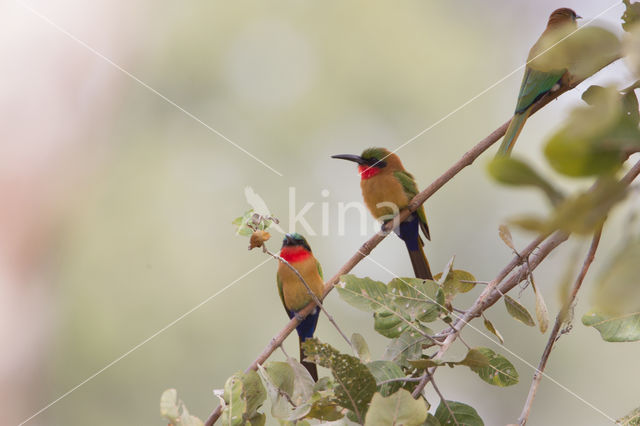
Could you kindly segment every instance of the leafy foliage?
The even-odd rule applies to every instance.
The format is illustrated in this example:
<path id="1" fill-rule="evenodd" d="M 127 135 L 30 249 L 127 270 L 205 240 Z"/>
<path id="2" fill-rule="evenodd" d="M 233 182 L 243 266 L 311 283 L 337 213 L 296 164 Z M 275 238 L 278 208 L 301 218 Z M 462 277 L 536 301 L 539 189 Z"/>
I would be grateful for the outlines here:
<path id="1" fill-rule="evenodd" d="M 518 384 L 519 376 L 514 366 L 504 357 L 496 353 L 492 350 L 488 348 L 476 348 L 469 351 L 469 352 L 474 351 L 486 358 L 487 364 L 483 366 L 470 366 L 471 370 L 477 373 L 481 379 L 490 384 L 502 387 Z"/>
<path id="2" fill-rule="evenodd" d="M 499 182 L 507 185 L 516 186 L 529 186 L 539 188 L 549 199 L 552 204 L 557 204 L 563 199 L 563 195 L 546 180 L 536 172 L 525 162 L 509 156 L 500 156 L 493 159 L 489 165 L 488 169 L 491 176 Z"/>
<path id="3" fill-rule="evenodd" d="M 631 0 L 623 0 L 625 7 L 625 11 L 622 16 L 622 28 L 626 31 L 631 31 L 636 24 L 640 22 L 640 2 L 631 2 Z"/>
<path id="4" fill-rule="evenodd" d="M 336 382 L 335 399 L 339 405 L 351 411 L 359 422 L 363 422 L 371 400 L 376 390 L 376 381 L 369 369 L 356 358 L 350 355 L 342 354 L 329 345 L 320 343 L 315 339 L 308 339 L 302 344 L 307 356 L 317 364 L 330 370 Z"/>
<path id="5" fill-rule="evenodd" d="M 551 166 L 560 173 L 573 177 L 602 175 L 618 170 L 626 157 L 626 153 L 640 149 L 640 131 L 638 127 L 638 102 L 634 91 L 622 95 L 615 87 L 606 87 L 592 86 L 584 93 L 583 98 L 589 106 L 575 108 L 562 128 L 549 139 L 545 149 L 545 154 Z"/>
<path id="6" fill-rule="evenodd" d="M 627 415 L 617 420 L 616 423 L 621 425 L 624 426 L 640 426 L 640 408 L 637 408 L 631 412 Z"/>
<path id="7" fill-rule="evenodd" d="M 569 28 L 565 28 L 549 33 L 546 37 L 542 37 L 538 45 L 538 56 L 532 60 L 531 67 L 542 71 L 562 70 L 567 69 L 574 80 L 581 80 L 592 75 L 612 61 L 619 57 L 621 51 L 620 40 L 611 32 L 602 28 L 590 26 L 581 28 L 578 32 Z"/>
<path id="8" fill-rule="evenodd" d="M 596 328 L 604 340 L 617 342 L 632 341 L 640 341 L 640 288 L 637 283 L 640 275 L 640 239 L 632 239 L 622 246 L 614 255 L 609 265 L 604 271 L 598 281 L 594 297 L 594 309 L 582 317 L 583 324 Z"/>
<path id="9" fill-rule="evenodd" d="M 161 397 L 160 404 L 160 410 L 161 416 L 167 420 L 171 426 L 203 426 L 204 424 L 200 419 L 192 415 L 188 412 L 187 408 L 183 402 L 178 400 L 176 389 L 169 389 L 164 391 Z"/>
<path id="10" fill-rule="evenodd" d="M 531 315 L 526 308 L 519 303 L 514 299 L 507 295 L 504 295 L 504 300 L 507 311 L 513 318 L 521 322 L 526 325 L 532 327 L 536 325 Z"/>
<path id="11" fill-rule="evenodd" d="M 223 397 L 225 405 L 221 418 L 223 423 L 229 425 L 264 425 L 266 418 L 264 414 L 256 412 L 267 398 L 266 391 L 258 375 L 254 370 L 248 373 L 239 372 L 230 377 L 225 383 Z"/>
<path id="12" fill-rule="evenodd" d="M 467 426 L 485 426 L 482 420 L 475 409 L 468 405 L 460 402 L 452 401 L 441 402 L 436 411 L 435 417 L 441 425 L 451 425 L 455 424 Z"/>
<path id="13" fill-rule="evenodd" d="M 422 425 L 427 416 L 427 408 L 425 402 L 422 398 L 414 399 L 408 391 L 401 389 L 391 395 L 386 397 L 377 392 L 373 397 L 370 408 L 365 419 L 365 426 L 382 426 L 393 425 L 416 426 Z"/>
<path id="14" fill-rule="evenodd" d="M 342 299 L 359 309 L 374 313 L 374 329 L 386 337 L 393 338 L 397 337 L 409 329 L 416 331 L 422 335 L 426 334 L 421 326 L 420 322 L 431 322 L 437 319 L 444 305 L 444 293 L 438 284 L 434 281 L 411 278 L 398 278 L 391 281 L 388 285 L 368 278 L 359 278 L 352 275 L 346 275 L 341 278 L 343 285 L 336 288 Z"/>

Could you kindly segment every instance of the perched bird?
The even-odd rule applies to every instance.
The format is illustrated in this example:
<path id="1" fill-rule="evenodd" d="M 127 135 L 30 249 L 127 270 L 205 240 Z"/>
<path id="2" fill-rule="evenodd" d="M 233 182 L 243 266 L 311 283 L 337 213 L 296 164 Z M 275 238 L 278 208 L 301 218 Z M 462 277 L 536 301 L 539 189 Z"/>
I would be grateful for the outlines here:
<path id="1" fill-rule="evenodd" d="M 280 257 L 287 261 L 302 276 L 304 280 L 318 298 L 322 297 L 324 286 L 321 267 L 313 255 L 310 247 L 304 237 L 296 233 L 285 235 L 280 253 Z M 313 300 L 307 289 L 296 274 L 284 263 L 280 260 L 277 272 L 277 282 L 279 294 L 288 316 L 292 318 L 301 310 Z M 316 382 L 318 378 L 316 364 L 304 361 L 305 356 L 301 343 L 312 337 L 316 328 L 319 315 L 319 308 L 317 307 L 296 328 L 299 337 L 300 347 L 300 360 Z"/>
<path id="2" fill-rule="evenodd" d="M 360 155 L 333 155 L 332 158 L 341 159 L 356 162 L 361 178 L 361 188 L 365 203 L 374 217 L 385 222 L 392 219 L 399 210 L 407 207 L 409 202 L 419 191 L 412 175 L 405 170 L 398 156 L 383 148 L 368 148 Z M 394 230 L 406 244 L 414 271 L 417 278 L 432 279 L 432 274 L 426 257 L 423 250 L 423 242 L 419 234 L 420 228 L 426 238 L 430 238 L 424 207 L 420 206 L 412 215 Z M 398 207 L 394 212 L 393 206 Z"/>
<path id="3" fill-rule="evenodd" d="M 531 113 L 532 106 L 545 94 L 560 87 L 563 80 L 569 77 L 567 69 L 548 70 L 536 69 L 536 64 L 533 60 L 550 47 L 548 41 L 555 32 L 573 30 L 577 28 L 576 20 L 581 18 L 571 8 L 561 8 L 554 11 L 550 16 L 545 30 L 534 46 L 530 50 L 513 118 L 506 132 L 502 143 L 496 155 L 509 155 L 526 121 Z"/>

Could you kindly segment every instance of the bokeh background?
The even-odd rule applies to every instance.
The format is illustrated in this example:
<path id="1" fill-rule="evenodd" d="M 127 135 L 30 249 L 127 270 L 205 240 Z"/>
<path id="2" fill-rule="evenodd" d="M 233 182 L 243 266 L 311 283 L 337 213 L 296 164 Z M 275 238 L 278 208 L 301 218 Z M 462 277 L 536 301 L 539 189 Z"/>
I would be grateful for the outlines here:
<path id="1" fill-rule="evenodd" d="M 357 213 L 348 215 L 346 235 L 337 235 L 337 204 L 361 199 L 355 166 L 328 158 L 335 153 L 358 153 L 370 145 L 396 148 L 520 66 L 554 8 L 567 5 L 589 19 L 614 3 L 605 0 L 444 2 L 424 1 L 193 1 L 189 2 L 35 0 L 0 3 L 0 110 L 0 342 L 0 424 L 19 424 L 266 259 L 258 251 L 247 252 L 247 239 L 236 236 L 230 222 L 248 208 L 243 189 L 250 185 L 289 227 L 289 187 L 295 187 L 297 208 L 315 202 L 305 217 L 318 235 L 308 238 L 327 275 L 332 275 L 364 241 Z M 233 373 L 246 367 L 286 322 L 275 287 L 275 263 L 262 266 L 29 421 L 28 425 L 160 425 L 159 397 L 164 388 L 175 387 L 192 412 L 204 419 L 218 403 L 213 393 Z M 488 153 L 429 200 L 426 206 L 433 236 L 426 249 L 434 269 L 441 270 L 454 254 L 457 267 L 472 271 L 480 280 L 492 279 L 512 255 L 498 238 L 497 226 L 516 213 L 547 211 L 543 197 L 535 191 L 516 191 L 491 183 L 485 171 Z M 638 344 L 605 344 L 595 330 L 584 328 L 578 320 L 589 307 L 590 286 L 629 229 L 629 209 L 616 209 L 577 307 L 574 331 L 560 340 L 546 373 L 612 417 L 621 416 L 639 404 Z M 521 70 L 398 152 L 423 188 L 468 149 L 510 117 L 521 78 Z M 519 385 L 505 389 L 490 387 L 464 368 L 437 373 L 445 397 L 474 405 L 488 426 L 515 422 L 525 400 L 533 370 L 508 354 L 522 377 Z M 549 380 L 543 380 L 530 420 L 531 425 L 605 425 L 611 422 Z M 515 150 L 554 178 L 540 153 L 545 136 L 560 124 L 587 85 L 583 85 L 538 113 L 526 127 Z M 547 337 L 510 319 L 500 304 L 487 314 L 506 338 L 506 347 L 536 366 Z M 585 241 L 572 239 L 535 273 L 553 316 L 558 308 L 557 288 L 569 260 L 585 252 Z M 371 319 L 331 294 L 325 303 L 348 334 L 357 331 L 366 336 L 374 354 L 381 358 L 387 340 L 373 332 Z M 376 249 L 372 257 L 400 276 L 412 274 L 402 243 L 391 236 Z M 629 83 L 633 77 L 619 62 L 589 81 Z M 387 281 L 391 275 L 365 259 L 353 272 Z M 318 338 L 348 350 L 327 321 L 321 318 Z M 621 4 L 599 18 L 597 23 L 619 32 Z M 280 177 L 207 128 L 204 122 L 281 173 Z M 469 327 L 465 333 L 467 343 L 499 348 Z M 322 202 L 329 204 L 328 235 L 322 235 Z M 533 311 L 532 291 L 522 291 L 520 300 Z M 565 188 L 586 187 L 590 182 L 562 180 Z M 297 338 L 286 343 L 289 353 L 296 353 Z M 515 232 L 519 245 L 533 236 Z M 281 236 L 276 234 L 269 247 L 277 250 Z"/>

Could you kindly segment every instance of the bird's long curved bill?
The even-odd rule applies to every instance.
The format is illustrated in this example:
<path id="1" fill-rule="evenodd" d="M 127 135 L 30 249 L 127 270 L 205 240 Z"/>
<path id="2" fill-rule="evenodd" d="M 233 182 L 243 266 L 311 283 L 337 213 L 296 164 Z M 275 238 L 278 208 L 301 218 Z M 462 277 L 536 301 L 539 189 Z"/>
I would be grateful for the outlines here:
<path id="1" fill-rule="evenodd" d="M 361 165 L 366 165 L 367 163 L 363 158 L 357 155 L 345 154 L 342 154 L 338 155 L 334 155 L 330 158 L 341 159 L 355 162 Z"/>

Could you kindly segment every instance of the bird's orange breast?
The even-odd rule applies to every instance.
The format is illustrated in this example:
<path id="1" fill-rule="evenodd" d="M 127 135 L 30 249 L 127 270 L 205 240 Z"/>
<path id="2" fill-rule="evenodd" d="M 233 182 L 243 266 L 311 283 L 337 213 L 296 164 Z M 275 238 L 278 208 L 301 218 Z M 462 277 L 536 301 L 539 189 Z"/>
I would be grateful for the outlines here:
<path id="1" fill-rule="evenodd" d="M 282 289 L 285 307 L 289 310 L 298 311 L 305 307 L 312 299 L 304 285 L 293 271 L 285 264 L 280 262 L 278 266 L 278 274 L 282 283 Z M 289 262 L 300 274 L 318 298 L 321 298 L 324 290 L 324 283 L 319 273 L 316 260 L 312 255 L 303 260 Z"/>
<path id="2" fill-rule="evenodd" d="M 377 219 L 389 219 L 397 213 L 392 206 L 396 206 L 398 211 L 407 206 L 410 200 L 405 193 L 401 183 L 394 177 L 392 173 L 382 172 L 368 179 L 361 179 L 361 187 L 363 196 L 365 203 L 372 214 Z"/>

